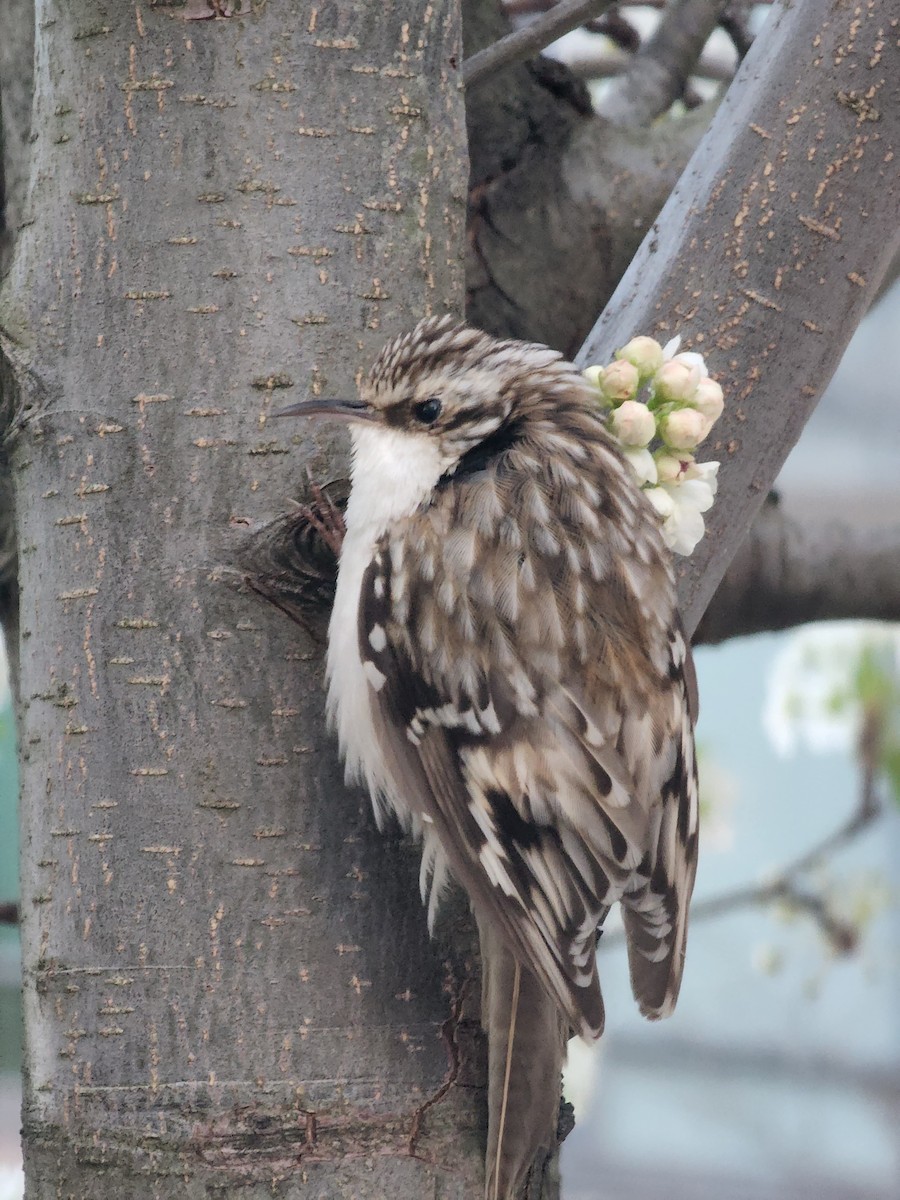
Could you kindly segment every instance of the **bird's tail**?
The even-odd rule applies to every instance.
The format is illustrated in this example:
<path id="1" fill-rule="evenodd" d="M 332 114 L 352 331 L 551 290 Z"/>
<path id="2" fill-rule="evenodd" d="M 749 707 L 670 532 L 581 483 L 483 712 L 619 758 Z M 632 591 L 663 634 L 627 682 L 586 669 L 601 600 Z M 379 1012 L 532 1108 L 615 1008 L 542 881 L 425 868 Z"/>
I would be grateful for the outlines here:
<path id="1" fill-rule="evenodd" d="M 484 920 L 478 919 L 482 962 L 482 1023 L 489 1040 L 489 1113 L 485 1200 L 518 1200 L 531 1167 L 549 1155 L 556 1148 L 562 1071 L 569 1026 L 537 977 L 517 962 L 495 930 Z"/>

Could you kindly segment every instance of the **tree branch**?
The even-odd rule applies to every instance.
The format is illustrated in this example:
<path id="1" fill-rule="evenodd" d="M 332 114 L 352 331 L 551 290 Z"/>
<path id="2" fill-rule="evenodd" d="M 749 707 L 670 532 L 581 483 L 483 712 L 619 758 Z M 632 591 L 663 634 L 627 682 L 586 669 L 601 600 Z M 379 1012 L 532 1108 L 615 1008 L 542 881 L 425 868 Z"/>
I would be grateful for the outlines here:
<path id="1" fill-rule="evenodd" d="M 889 509 L 886 516 L 874 503 L 851 518 L 823 517 L 817 513 L 793 511 L 771 496 L 756 518 L 751 531 L 732 560 L 697 629 L 694 644 L 720 642 L 731 637 L 784 629 L 815 620 L 853 619 L 900 620 L 900 526 Z"/>
<path id="2" fill-rule="evenodd" d="M 900 136 L 900 48 L 882 38 L 892 8 L 888 0 L 877 0 L 861 14 L 836 6 L 825 24 L 817 0 L 777 5 L 756 40 L 682 178 L 577 358 L 583 362 L 604 361 L 635 332 L 685 336 L 685 347 L 704 352 L 729 401 L 709 456 L 723 458 L 719 502 L 710 515 L 708 535 L 681 570 L 680 591 L 686 627 L 693 632 L 785 459 L 832 374 L 851 335 L 872 300 L 900 242 L 898 181 L 894 161 Z"/>
<path id="3" fill-rule="evenodd" d="M 683 96 L 686 85 L 710 36 L 716 27 L 729 0 L 672 0 L 664 11 L 655 33 L 637 52 L 620 80 L 608 92 L 598 107 L 599 113 L 615 125 L 634 128 L 647 125 L 670 108 L 673 102 Z"/>
<path id="4" fill-rule="evenodd" d="M 561 64 L 544 57 L 519 65 L 466 96 L 471 166 L 467 272 L 467 317 L 475 324 L 496 335 L 543 341 L 573 356 L 595 316 L 608 301 L 627 264 L 681 172 L 708 121 L 708 113 L 697 112 L 665 129 L 619 131 L 594 115 L 586 88 Z M 469 55 L 500 37 L 506 25 L 500 8 L 477 0 L 466 0 L 463 13 L 466 50 Z"/>
<path id="5" fill-rule="evenodd" d="M 593 52 L 588 48 L 565 56 L 564 61 L 566 67 L 580 79 L 591 80 L 608 78 L 624 75 L 633 61 L 633 55 L 617 49 L 599 47 Z M 711 54 L 704 52 L 695 63 L 691 75 L 715 82 L 727 83 L 733 79 L 736 69 L 736 62 L 723 54 Z"/>
<path id="6" fill-rule="evenodd" d="M 542 16 L 522 28 L 508 34 L 499 41 L 464 60 L 462 71 L 463 82 L 469 90 L 489 77 L 498 73 L 513 64 L 531 58 L 560 37 L 602 13 L 614 4 L 616 0 L 562 0 Z"/>
<path id="7" fill-rule="evenodd" d="M 598 118 L 568 109 L 551 97 L 553 108 L 542 123 L 531 125 L 516 161 L 479 182 L 475 170 L 481 165 L 474 153 L 468 234 L 467 315 L 473 323 L 495 334 L 545 342 L 573 356 L 586 333 L 593 315 L 608 301 L 644 235 L 664 203 L 707 124 L 710 113 L 701 109 L 668 128 L 620 132 Z M 485 118 L 498 132 L 508 127 L 509 113 L 496 108 Z"/>
<path id="8" fill-rule="evenodd" d="M 740 62 L 747 55 L 754 39 L 754 35 L 751 28 L 751 18 L 754 0 L 729 0 L 719 22 L 719 26 L 728 34 Z"/>

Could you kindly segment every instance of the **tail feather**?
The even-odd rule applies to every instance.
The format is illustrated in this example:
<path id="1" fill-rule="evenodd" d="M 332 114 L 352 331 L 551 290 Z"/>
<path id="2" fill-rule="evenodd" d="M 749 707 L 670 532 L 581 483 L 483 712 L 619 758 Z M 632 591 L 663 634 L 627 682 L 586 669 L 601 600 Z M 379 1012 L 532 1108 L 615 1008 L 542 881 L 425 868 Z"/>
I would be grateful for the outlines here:
<path id="1" fill-rule="evenodd" d="M 642 888 L 622 898 L 621 909 L 626 933 L 632 990 L 643 1015 L 652 1020 L 668 1017 L 674 1011 L 681 985 L 686 949 L 688 921 L 688 906 L 696 868 L 696 858 L 688 856 L 679 860 L 673 878 L 667 878 L 660 873 Z"/>
<path id="2" fill-rule="evenodd" d="M 670 906 L 663 898 L 656 898 L 656 908 L 652 913 L 636 911 L 623 902 L 622 915 L 627 935 L 629 966 L 633 993 L 638 1002 L 641 1014 L 652 1020 L 664 1018 L 672 1014 L 678 997 L 683 969 L 686 935 L 685 923 L 676 924 L 676 914 L 670 914 Z"/>
<path id="3" fill-rule="evenodd" d="M 482 958 L 482 1024 L 489 1038 L 489 1114 L 485 1200 L 518 1200 L 530 1169 L 539 1159 L 548 1157 L 556 1147 L 562 1071 L 569 1025 L 541 982 L 526 968 L 520 966 L 488 923 L 478 919 Z"/>

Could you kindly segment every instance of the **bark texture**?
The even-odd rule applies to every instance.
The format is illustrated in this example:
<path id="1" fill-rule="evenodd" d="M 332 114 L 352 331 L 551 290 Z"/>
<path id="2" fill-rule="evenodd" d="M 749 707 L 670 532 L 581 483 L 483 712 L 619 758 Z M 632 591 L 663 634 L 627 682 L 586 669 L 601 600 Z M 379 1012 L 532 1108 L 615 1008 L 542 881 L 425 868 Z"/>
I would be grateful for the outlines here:
<path id="1" fill-rule="evenodd" d="M 900 621 L 900 528 L 893 503 L 880 509 L 874 499 L 850 517 L 825 516 L 784 507 L 772 497 L 758 513 L 750 533 L 732 560 L 697 629 L 694 642 L 716 643 L 735 636 L 785 629 L 816 620 L 864 619 Z"/>
<path id="2" fill-rule="evenodd" d="M 29 140 L 32 93 L 32 67 L 34 51 L 34 0 L 4 0 L 0 20 L 0 275 L 5 274 L 17 231 L 22 220 L 28 176 L 30 144 Z"/>
<path id="3" fill-rule="evenodd" d="M 385 338 L 427 312 L 461 307 L 465 165 L 456 4 L 254 3 L 229 19 L 207 7 L 44 0 L 39 8 L 32 181 L 25 226 L 0 307 L 7 397 L 14 405 L 12 438 L 22 570 L 23 931 L 27 1036 L 25 1126 L 29 1198 L 114 1197 L 464 1197 L 480 1188 L 482 1103 L 452 1019 L 462 1016 L 466 966 L 428 943 L 410 853 L 374 833 L 367 801 L 342 789 L 334 747 L 322 729 L 321 644 L 256 599 L 227 586 L 247 532 L 303 491 L 305 465 L 320 479 L 332 470 L 338 435 L 268 423 L 271 409 L 308 393 L 346 390 Z"/>
<path id="4" fill-rule="evenodd" d="M 34 42 L 34 0 L 6 0 L 0 13 L 0 281 L 8 268 L 17 231 L 23 218 L 29 164 Z M 13 512 L 13 494 L 5 445 L 0 438 L 0 624 L 5 632 L 7 652 L 14 669 L 18 640 L 18 573 Z M 0 429 L 5 429 L 7 422 L 4 402 L 3 366 L 0 362 Z"/>
<path id="5" fill-rule="evenodd" d="M 726 411 L 702 457 L 722 460 L 719 499 L 709 518 L 707 536 L 683 568 L 681 596 L 686 628 L 693 631 L 784 461 L 829 380 L 852 333 L 872 301 L 900 243 L 900 173 L 897 166 L 900 137 L 900 57 L 894 3 L 875 0 L 864 8 L 813 0 L 776 5 L 677 186 L 579 354 L 580 362 L 605 361 L 636 332 L 683 337 L 683 349 L 700 350 L 727 395 Z"/>

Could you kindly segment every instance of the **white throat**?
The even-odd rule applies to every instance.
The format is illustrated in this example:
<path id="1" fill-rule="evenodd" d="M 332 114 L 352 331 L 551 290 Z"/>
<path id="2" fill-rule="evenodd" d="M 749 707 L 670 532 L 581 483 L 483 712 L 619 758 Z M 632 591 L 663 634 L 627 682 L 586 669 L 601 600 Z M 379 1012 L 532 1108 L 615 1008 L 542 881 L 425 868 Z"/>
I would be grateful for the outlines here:
<path id="1" fill-rule="evenodd" d="M 351 478 L 352 486 L 345 517 L 348 537 L 365 539 L 370 546 L 399 519 L 411 515 L 432 492 L 449 465 L 436 439 L 428 434 L 416 435 L 379 426 L 356 425 L 352 428 L 353 456 Z"/>

